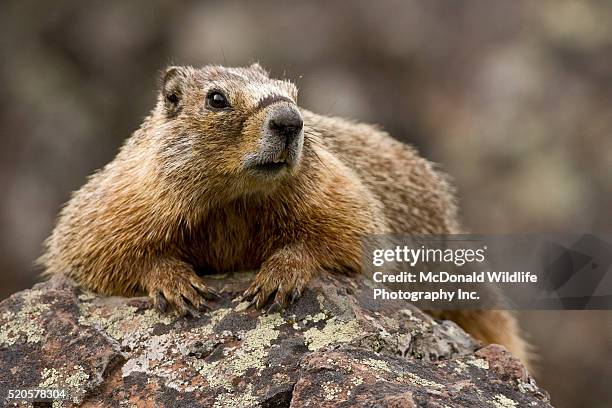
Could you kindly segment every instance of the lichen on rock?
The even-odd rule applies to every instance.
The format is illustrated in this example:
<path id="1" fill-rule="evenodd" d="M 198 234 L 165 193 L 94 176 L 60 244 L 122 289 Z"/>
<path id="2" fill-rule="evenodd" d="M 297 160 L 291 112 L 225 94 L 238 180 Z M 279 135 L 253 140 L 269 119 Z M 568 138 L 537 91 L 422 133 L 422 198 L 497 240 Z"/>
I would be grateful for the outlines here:
<path id="1" fill-rule="evenodd" d="M 335 318 L 327 319 L 325 326 L 321 329 L 313 327 L 305 331 L 304 334 L 305 343 L 311 351 L 315 351 L 332 344 L 347 343 L 361 336 L 362 333 L 356 320 L 350 320 L 346 322 L 342 322 Z"/>
<path id="2" fill-rule="evenodd" d="M 0 395 L 5 395 L 9 388 L 66 387 L 71 399 L 55 402 L 53 406 L 184 407 L 264 407 L 407 406 L 433 405 L 450 407 L 462 406 L 510 408 L 516 406 L 550 407 L 548 396 L 540 390 L 521 364 L 499 345 L 482 348 L 452 322 L 438 322 L 406 303 L 374 303 L 371 298 L 371 284 L 357 278 L 325 276 L 315 281 L 296 303 L 281 313 L 265 314 L 233 300 L 249 285 L 250 275 L 230 274 L 222 277 L 204 277 L 221 295 L 200 318 L 177 318 L 161 315 L 152 309 L 147 298 L 102 297 L 82 291 L 71 281 L 60 274 L 28 291 L 15 295 L 0 304 L 0 368 L 5 375 L 0 377 Z"/>
<path id="3" fill-rule="evenodd" d="M 41 341 L 44 333 L 44 327 L 38 323 L 40 316 L 50 308 L 50 304 L 39 301 L 42 293 L 40 290 L 33 290 L 23 293 L 22 300 L 22 304 L 19 311 L 7 310 L 0 315 L 0 346 L 10 346 L 16 343 L 20 338 L 24 338 L 27 343 L 36 343 Z"/>

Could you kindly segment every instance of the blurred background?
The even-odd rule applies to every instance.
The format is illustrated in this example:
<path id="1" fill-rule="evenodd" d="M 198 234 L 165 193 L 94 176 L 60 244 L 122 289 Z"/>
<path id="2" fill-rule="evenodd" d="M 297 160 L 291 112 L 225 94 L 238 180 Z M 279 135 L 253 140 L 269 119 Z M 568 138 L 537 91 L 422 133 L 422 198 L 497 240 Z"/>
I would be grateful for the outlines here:
<path id="1" fill-rule="evenodd" d="M 0 77 L 4 96 L 0 100 L 0 274 L 0 300 L 35 283 L 38 271 L 31 264 L 41 251 L 41 243 L 50 232 L 58 209 L 92 172 L 112 159 L 122 141 L 134 131 L 154 104 L 158 75 L 166 64 L 209 64 L 243 65 L 257 60 L 275 76 L 292 78 L 300 88 L 300 105 L 319 113 L 337 115 L 379 124 L 399 139 L 414 144 L 453 177 L 459 190 L 464 223 L 471 231 L 483 233 L 538 232 L 612 232 L 612 1 L 426 1 L 280 2 L 64 1 L 4 1 L 0 4 Z M 550 392 L 555 407 L 612 407 L 612 312 L 547 312 L 524 312 L 521 319 L 540 357 L 538 381 Z"/>

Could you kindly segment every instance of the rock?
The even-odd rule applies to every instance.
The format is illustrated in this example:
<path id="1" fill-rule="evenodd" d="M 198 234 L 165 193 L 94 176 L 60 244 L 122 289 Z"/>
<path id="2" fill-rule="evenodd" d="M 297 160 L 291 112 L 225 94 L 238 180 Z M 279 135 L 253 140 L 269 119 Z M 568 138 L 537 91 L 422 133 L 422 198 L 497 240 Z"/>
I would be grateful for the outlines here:
<path id="1" fill-rule="evenodd" d="M 344 277 L 326 276 L 314 281 L 301 299 L 284 312 L 267 314 L 250 309 L 233 300 L 248 286 L 252 273 L 206 277 L 222 295 L 201 318 L 181 318 L 159 315 L 145 298 L 101 297 L 81 290 L 69 279 L 60 275 L 0 302 L 0 396 L 7 396 L 10 389 L 54 388 L 67 389 L 69 398 L 54 403 L 52 407 L 307 407 L 420 407 L 551 407 L 547 393 L 539 389 L 520 362 L 499 345 L 482 347 L 452 322 L 434 320 L 411 305 L 400 301 L 379 303 L 371 299 L 371 281 Z M 29 406 L 24 402 L 4 400 L 8 406 Z"/>

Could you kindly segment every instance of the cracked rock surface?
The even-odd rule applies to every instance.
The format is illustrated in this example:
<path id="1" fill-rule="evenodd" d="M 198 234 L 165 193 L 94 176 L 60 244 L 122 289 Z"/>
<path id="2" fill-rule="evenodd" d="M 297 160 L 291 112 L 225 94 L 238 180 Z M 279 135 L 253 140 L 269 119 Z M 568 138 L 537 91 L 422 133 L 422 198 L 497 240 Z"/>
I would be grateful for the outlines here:
<path id="1" fill-rule="evenodd" d="M 15 294 L 0 304 L 0 396 L 3 406 L 33 406 L 25 402 L 4 400 L 9 389 L 54 388 L 67 389 L 69 398 L 43 406 L 64 407 L 351 407 L 551 407 L 548 395 L 538 387 L 519 361 L 498 345 L 482 347 L 452 322 L 435 320 L 403 301 L 372 301 L 371 282 L 354 278 L 325 276 L 313 282 L 302 298 L 284 312 L 268 314 L 250 309 L 234 300 L 249 285 L 252 273 L 205 277 L 206 282 L 222 293 L 221 298 L 209 304 L 212 310 L 197 318 L 179 318 L 157 314 L 145 298 L 100 297 L 81 290 L 69 279 L 60 275 L 31 289 Z"/>

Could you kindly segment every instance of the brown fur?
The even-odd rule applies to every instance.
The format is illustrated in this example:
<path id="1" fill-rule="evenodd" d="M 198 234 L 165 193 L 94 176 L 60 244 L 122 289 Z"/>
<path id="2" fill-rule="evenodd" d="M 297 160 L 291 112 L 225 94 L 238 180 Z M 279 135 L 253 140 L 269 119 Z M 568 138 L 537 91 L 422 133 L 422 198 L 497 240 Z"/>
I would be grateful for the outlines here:
<path id="1" fill-rule="evenodd" d="M 204 298 L 212 294 L 193 268 L 214 272 L 260 269 L 247 295 L 260 308 L 270 297 L 281 306 L 300 295 L 310 279 L 322 271 L 360 273 L 362 235 L 370 233 L 453 233 L 459 231 L 453 193 L 445 178 L 413 149 L 374 127 L 337 118 L 324 117 L 301 109 L 305 129 L 300 163 L 273 180 L 252 177 L 242 169 L 244 157 L 259 150 L 262 123 L 270 107 L 258 108 L 272 94 L 296 103 L 297 89 L 289 82 L 270 79 L 257 64 L 247 68 L 203 67 L 174 67 L 167 70 L 157 105 L 141 126 L 124 145 L 115 159 L 89 179 L 62 211 L 41 259 L 48 273 L 67 273 L 85 287 L 104 294 L 129 296 L 144 292 L 150 295 L 161 309 L 168 303 L 181 314 L 205 306 Z M 457 311 L 440 313 L 439 317 L 451 318 L 483 342 L 503 343 L 521 358 L 526 358 L 525 345 L 518 333 L 516 322 L 509 313 L 497 311 Z M 207 111 L 203 103 L 208 88 L 222 88 L 232 103 L 232 109 L 223 113 Z"/>

